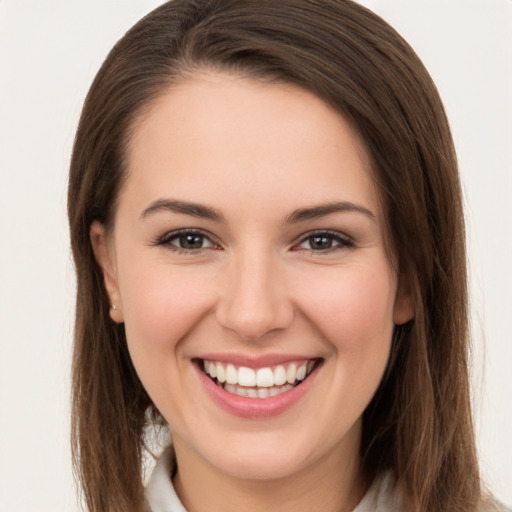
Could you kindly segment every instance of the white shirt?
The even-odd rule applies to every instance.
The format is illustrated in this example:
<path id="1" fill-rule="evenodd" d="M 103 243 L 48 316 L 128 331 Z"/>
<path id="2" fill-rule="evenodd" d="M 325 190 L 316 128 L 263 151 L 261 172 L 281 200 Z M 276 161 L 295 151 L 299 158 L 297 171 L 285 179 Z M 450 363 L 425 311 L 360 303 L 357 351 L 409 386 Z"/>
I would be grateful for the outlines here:
<path id="1" fill-rule="evenodd" d="M 146 490 L 146 500 L 151 512 L 187 512 L 177 495 L 174 488 L 170 477 L 171 457 L 171 451 L 167 448 L 160 457 L 148 483 Z M 399 507 L 393 481 L 391 474 L 386 474 L 375 479 L 375 480 L 362 500 L 353 512 L 399 512 Z"/>

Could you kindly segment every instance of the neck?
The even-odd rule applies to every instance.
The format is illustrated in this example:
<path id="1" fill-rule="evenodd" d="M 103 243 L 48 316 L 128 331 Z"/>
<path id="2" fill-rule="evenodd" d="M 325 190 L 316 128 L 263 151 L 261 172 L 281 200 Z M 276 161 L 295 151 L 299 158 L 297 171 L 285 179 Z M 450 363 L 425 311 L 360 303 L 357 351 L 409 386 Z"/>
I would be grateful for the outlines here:
<path id="1" fill-rule="evenodd" d="M 232 476 L 221 471 L 200 458 L 196 453 L 190 454 L 180 441 L 175 438 L 174 442 L 178 463 L 178 470 L 174 479 L 174 485 L 177 493 L 188 512 L 237 512 L 241 510 L 245 512 L 266 512 L 270 510 L 278 510 L 282 512 L 298 512 L 316 510 L 327 512 L 351 512 L 361 500 L 368 487 L 368 482 L 364 475 L 358 453 L 348 454 L 334 450 L 311 465 L 284 477 L 269 479 L 246 479 Z"/>

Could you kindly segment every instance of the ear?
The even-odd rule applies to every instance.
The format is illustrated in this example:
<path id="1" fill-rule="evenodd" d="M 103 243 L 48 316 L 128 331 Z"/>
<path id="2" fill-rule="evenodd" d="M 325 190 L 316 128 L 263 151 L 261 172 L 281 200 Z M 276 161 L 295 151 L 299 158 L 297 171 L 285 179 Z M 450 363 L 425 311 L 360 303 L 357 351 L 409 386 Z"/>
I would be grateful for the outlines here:
<path id="1" fill-rule="evenodd" d="M 113 251 L 109 243 L 105 228 L 100 222 L 96 221 L 92 223 L 90 230 L 90 238 L 95 258 L 103 274 L 104 283 L 111 307 L 110 308 L 110 316 L 113 321 L 117 323 L 122 323 L 124 319 L 121 299 L 115 267 L 113 259 Z"/>
<path id="2" fill-rule="evenodd" d="M 412 297 L 412 290 L 409 278 L 400 275 L 398 283 L 394 307 L 394 321 L 395 325 L 401 325 L 406 323 L 414 318 L 414 309 Z"/>

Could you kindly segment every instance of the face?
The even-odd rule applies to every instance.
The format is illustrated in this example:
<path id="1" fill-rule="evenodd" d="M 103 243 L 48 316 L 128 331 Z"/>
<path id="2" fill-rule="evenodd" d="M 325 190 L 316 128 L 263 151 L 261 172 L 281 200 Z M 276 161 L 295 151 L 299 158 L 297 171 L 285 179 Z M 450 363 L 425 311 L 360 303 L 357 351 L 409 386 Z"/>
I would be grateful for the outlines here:
<path id="1" fill-rule="evenodd" d="M 398 290 L 398 280 L 384 245 L 383 216 L 363 145 L 346 121 L 314 95 L 290 85 L 266 83 L 224 74 L 197 74 L 176 85 L 156 101 L 135 127 L 128 155 L 128 177 L 121 192 L 112 232 L 107 235 L 99 224 L 93 224 L 91 235 L 97 258 L 104 271 L 107 292 L 116 308 L 111 314 L 114 321 L 124 322 L 129 350 L 138 375 L 154 403 L 171 426 L 178 457 L 194 459 L 208 467 L 236 477 L 264 479 L 282 477 L 334 458 L 337 463 L 358 457 L 362 414 L 377 389 L 387 363 L 394 325 L 410 319 L 409 303 Z"/>

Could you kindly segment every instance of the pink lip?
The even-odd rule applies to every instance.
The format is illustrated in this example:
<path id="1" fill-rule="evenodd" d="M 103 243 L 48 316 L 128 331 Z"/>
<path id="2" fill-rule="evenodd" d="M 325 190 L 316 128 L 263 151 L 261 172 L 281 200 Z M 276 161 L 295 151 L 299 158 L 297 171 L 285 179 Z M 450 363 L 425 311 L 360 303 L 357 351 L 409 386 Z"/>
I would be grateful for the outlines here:
<path id="1" fill-rule="evenodd" d="M 200 379 L 206 391 L 215 403 L 225 411 L 235 416 L 250 419 L 262 419 L 276 416 L 286 411 L 299 401 L 308 391 L 311 387 L 315 379 L 318 372 L 319 366 L 314 369 L 308 378 L 290 390 L 275 396 L 263 399 L 243 397 L 229 393 L 216 384 L 200 369 L 198 365 L 195 365 L 199 374 Z M 285 360 L 297 360 L 288 358 Z M 218 361 L 219 359 L 211 358 Z"/>
<path id="2" fill-rule="evenodd" d="M 243 366 L 255 369 L 265 367 L 274 366 L 291 362 L 307 361 L 313 359 L 317 359 L 318 356 L 307 357 L 303 355 L 296 355 L 270 354 L 254 357 L 241 354 L 211 353 L 206 354 L 202 354 L 199 358 L 204 360 L 234 364 L 236 366 Z"/>

